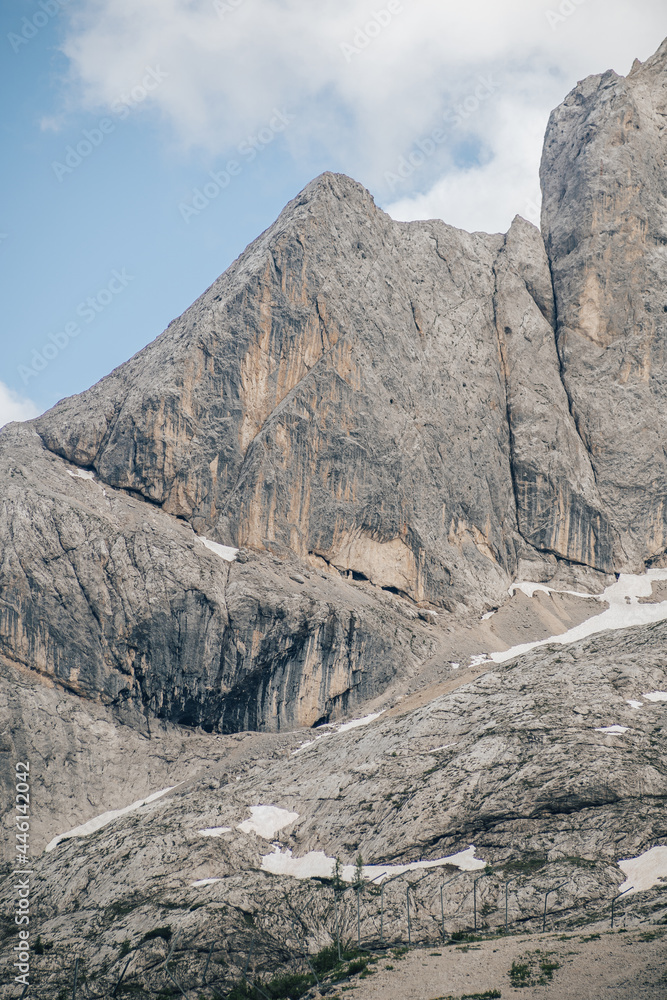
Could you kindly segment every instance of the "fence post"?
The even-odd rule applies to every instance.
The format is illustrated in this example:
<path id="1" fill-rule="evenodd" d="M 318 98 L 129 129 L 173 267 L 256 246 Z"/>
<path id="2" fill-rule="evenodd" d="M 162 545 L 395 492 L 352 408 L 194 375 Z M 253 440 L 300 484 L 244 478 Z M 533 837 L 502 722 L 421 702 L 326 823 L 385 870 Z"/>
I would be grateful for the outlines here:
<path id="1" fill-rule="evenodd" d="M 202 985 L 204 986 L 208 985 L 206 983 L 207 972 L 214 947 L 216 942 L 214 941 L 211 945 L 208 955 L 203 976 Z"/>
<path id="2" fill-rule="evenodd" d="M 512 877 L 511 877 L 505 881 L 505 933 L 508 934 L 508 887 L 510 883 L 521 876 L 517 875 Z"/>
<path id="3" fill-rule="evenodd" d="M 546 930 L 546 925 L 547 903 L 548 895 L 554 892 L 556 892 L 566 884 L 568 880 L 549 890 L 545 894 L 544 910 L 543 919 L 543 934 Z"/>
<path id="4" fill-rule="evenodd" d="M 167 967 L 166 971 L 170 979 L 172 980 L 179 990 L 183 997 L 185 997 L 185 1000 L 188 1000 L 187 995 L 184 991 L 171 972 Z"/>
<path id="5" fill-rule="evenodd" d="M 76 1000 L 78 971 L 79 959 L 78 956 L 75 960 L 74 974 L 73 991 L 72 996 L 72 1000 Z"/>
<path id="6" fill-rule="evenodd" d="M 360 893 L 361 891 L 359 887 L 357 890 L 357 945 L 359 951 L 361 947 L 360 932 Z"/>
<path id="7" fill-rule="evenodd" d="M 385 888 L 384 883 L 381 888 L 381 916 L 380 939 L 380 946 L 382 947 L 384 946 L 383 935 L 383 925 L 384 903 L 384 892 Z"/>
<path id="8" fill-rule="evenodd" d="M 339 963 L 342 959 L 341 953 L 340 938 L 339 920 L 338 901 L 338 893 L 334 889 L 335 914 L 337 947 L 338 953 L 338 957 Z"/>
<path id="9" fill-rule="evenodd" d="M 116 996 L 118 988 L 122 982 L 131 961 L 134 955 L 130 955 L 124 967 L 120 977 L 114 988 L 112 995 L 112 998 Z"/>

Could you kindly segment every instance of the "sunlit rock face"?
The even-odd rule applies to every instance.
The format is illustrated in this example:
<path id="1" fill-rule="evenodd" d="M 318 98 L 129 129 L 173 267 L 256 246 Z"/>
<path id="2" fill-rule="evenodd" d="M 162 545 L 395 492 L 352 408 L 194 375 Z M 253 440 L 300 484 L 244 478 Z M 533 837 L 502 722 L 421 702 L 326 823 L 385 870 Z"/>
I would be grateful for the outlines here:
<path id="1" fill-rule="evenodd" d="M 546 580 L 565 564 L 606 574 L 660 563 L 664 555 L 665 410 L 664 345 L 667 334 L 666 47 L 624 79 L 611 73 L 583 81 L 550 117 L 543 160 L 543 234 L 518 216 L 507 235 L 462 232 L 438 220 L 399 224 L 377 208 L 367 190 L 343 175 L 325 174 L 313 181 L 219 279 L 155 341 L 88 391 L 63 401 L 36 421 L 0 433 L 0 460 L 6 487 L 0 519 L 0 652 L 85 696 L 127 701 L 172 721 L 226 730 L 314 723 L 372 697 L 431 657 L 434 645 L 410 629 L 415 606 L 429 604 L 447 616 L 497 605 L 523 566 Z M 226 563 L 200 539 L 243 550 L 243 562 Z"/>
<path id="2" fill-rule="evenodd" d="M 664 448 L 667 426 L 665 371 L 667 332 L 667 42 L 643 65 L 637 62 L 626 79 L 610 72 L 583 80 L 551 115 L 546 135 L 541 173 L 543 197 L 542 229 L 552 269 L 557 317 L 557 341 L 563 380 L 581 438 L 586 446 L 615 537 L 614 564 L 617 568 L 625 556 L 630 566 L 661 557 L 665 549 L 665 482 L 667 467 Z"/>

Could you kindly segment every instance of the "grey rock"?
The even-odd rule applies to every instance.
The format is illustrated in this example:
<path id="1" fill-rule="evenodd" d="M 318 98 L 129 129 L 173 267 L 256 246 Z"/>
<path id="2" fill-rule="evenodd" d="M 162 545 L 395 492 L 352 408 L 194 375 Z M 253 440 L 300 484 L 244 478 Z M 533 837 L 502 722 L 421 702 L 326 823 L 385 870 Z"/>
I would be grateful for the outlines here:
<path id="1" fill-rule="evenodd" d="M 8 486 L 0 516 L 0 651 L 86 696 L 132 703 L 140 712 L 218 730 L 298 724 L 330 717 L 378 693 L 423 660 L 420 641 L 406 631 L 407 607 L 427 603 L 451 615 L 499 605 L 516 575 L 576 582 L 661 560 L 664 553 L 664 342 L 667 329 L 664 183 L 665 46 L 625 79 L 610 73 L 583 81 L 550 118 L 543 160 L 544 234 L 518 217 L 506 236 L 463 232 L 436 220 L 406 224 L 392 221 L 358 183 L 331 173 L 314 180 L 224 274 L 155 341 L 89 391 L 63 401 L 33 423 L 0 431 L 0 473 Z M 202 548 L 198 535 L 242 549 L 232 566 Z M 368 585 L 360 609 L 343 579 Z M 398 597 L 384 626 L 382 590 Z"/>
<path id="2" fill-rule="evenodd" d="M 575 423 L 591 463 L 613 540 L 613 567 L 636 569 L 648 561 L 661 560 L 665 551 L 666 408 L 665 347 L 667 340 L 667 81 L 667 40 L 645 64 L 636 63 L 626 79 L 611 71 L 583 80 L 552 114 L 547 128 L 541 171 L 543 194 L 542 229 L 552 271 L 557 319 L 557 341 L 563 381 Z"/>
<path id="3" fill-rule="evenodd" d="M 138 497 L 96 480 L 79 477 L 79 470 L 45 449 L 30 426 L 14 424 L 0 434 L 0 466 L 5 486 L 0 515 L 3 544 L 0 566 L 0 653 L 52 683 L 92 701 L 185 725 L 225 732 L 254 728 L 312 725 L 319 719 L 340 716 L 413 669 L 433 652 L 431 642 L 416 643 L 414 631 L 372 588 L 352 588 L 335 573 L 297 585 L 265 554 L 240 562 L 227 562 L 204 546 L 188 524 Z"/>
<path id="4" fill-rule="evenodd" d="M 665 686 L 664 648 L 667 623 L 593 637 L 577 644 L 533 651 L 413 710 L 396 710 L 362 728 L 324 736 L 293 755 L 299 735 L 264 734 L 245 756 L 227 756 L 200 779 L 191 781 L 138 812 L 120 818 L 90 836 L 64 842 L 35 862 L 33 906 L 43 940 L 57 940 L 60 951 L 45 962 L 36 996 L 52 996 L 53 983 L 63 983 L 62 949 L 81 955 L 88 973 L 116 961 L 124 938 L 136 945 L 147 931 L 170 924 L 191 960 L 178 968 L 198 975 L 214 924 L 228 966 L 221 975 L 227 986 L 240 973 L 254 934 L 257 968 L 275 972 L 294 957 L 277 945 L 292 938 L 290 915 L 302 913 L 304 939 L 312 951 L 331 943 L 335 925 L 331 886 L 316 880 L 301 881 L 260 871 L 261 857 L 273 851 L 267 840 L 237 830 L 255 803 L 272 804 L 299 814 L 299 819 L 277 836 L 296 858 L 318 849 L 351 865 L 360 851 L 367 864 L 440 858 L 475 844 L 477 856 L 490 863 L 495 873 L 479 890 L 485 921 L 494 929 L 504 924 L 504 878 L 522 871 L 521 883 L 512 890 L 512 919 L 539 930 L 545 888 L 568 882 L 550 904 L 550 921 L 564 929 L 585 925 L 593 907 L 603 918 L 624 877 L 616 862 L 662 840 L 667 829 L 667 770 L 663 748 L 667 707 L 658 702 L 633 711 L 626 700 Z M 437 939 L 440 930 L 439 885 L 457 870 L 440 869 L 414 888 L 413 942 Z M 446 892 L 446 927 L 449 932 L 470 926 L 472 875 L 459 877 Z M 385 930 L 393 939 L 406 940 L 405 879 L 386 889 Z M 364 936 L 377 940 L 379 898 L 369 891 L 361 899 Z M 150 983 L 156 956 L 137 954 L 133 974 Z M 664 912 L 659 888 L 643 898 L 658 920 Z M 625 724 L 629 731 L 620 738 L 596 732 L 596 726 Z M 200 836 L 199 829 L 228 826 L 233 832 L 215 840 Z M 353 905 L 344 899 L 345 926 L 353 933 Z M 219 878 L 211 887 L 195 888 L 192 881 Z M 5 881 L 0 896 L 6 908 L 12 888 Z M 592 707 L 585 717 L 572 710 L 584 702 Z"/>

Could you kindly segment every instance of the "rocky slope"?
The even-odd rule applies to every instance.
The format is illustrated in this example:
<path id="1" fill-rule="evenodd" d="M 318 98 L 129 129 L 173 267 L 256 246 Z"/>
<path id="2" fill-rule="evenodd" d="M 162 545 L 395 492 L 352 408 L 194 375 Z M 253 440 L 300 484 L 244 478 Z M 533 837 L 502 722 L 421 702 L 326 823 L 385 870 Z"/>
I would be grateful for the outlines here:
<path id="1" fill-rule="evenodd" d="M 33 912 L 46 942 L 36 996 L 52 997 L 69 982 L 69 956 L 78 951 L 91 978 L 113 976 L 127 947 L 168 924 L 180 931 L 182 972 L 196 978 L 213 924 L 223 944 L 216 954 L 218 983 L 232 983 L 255 936 L 259 972 L 285 966 L 295 948 L 329 945 L 334 914 L 330 883 L 285 875 L 293 860 L 314 852 L 377 863 L 434 860 L 474 848 L 495 873 L 479 891 L 489 925 L 503 922 L 502 880 L 518 872 L 526 877 L 514 896 L 514 919 L 536 924 L 545 888 L 568 879 L 554 905 L 555 921 L 581 920 L 586 906 L 602 914 L 624 877 L 616 862 L 666 842 L 665 702 L 641 697 L 665 691 L 665 608 L 648 609 L 643 625 L 491 664 L 480 656 L 565 632 L 602 610 L 593 598 L 619 574 L 665 563 L 664 490 L 666 292 L 666 43 L 626 78 L 609 73 L 582 81 L 551 116 L 543 149 L 543 233 L 518 217 L 506 235 L 468 234 L 440 222 L 394 223 L 355 181 L 328 173 L 312 182 L 204 295 L 149 346 L 98 384 L 33 421 L 0 431 L 0 770 L 3 827 L 13 832 L 13 761 L 32 760 L 34 852 L 78 824 L 173 785 L 166 795 L 83 838 L 69 839 L 34 861 Z M 272 862 L 270 842 L 238 828 L 260 803 L 298 813 Z M 415 899 L 414 940 L 430 940 L 437 929 L 440 881 L 452 865 L 429 872 Z M 163 990 L 167 945 L 157 934 L 132 958 L 135 983 Z M 450 931 L 470 924 L 471 874 L 452 883 L 445 916 Z M 404 938 L 404 881 L 386 889 L 387 929 Z M 300 750 L 306 727 L 381 711 L 367 727 L 320 731 Z M 367 938 L 377 937 L 377 897 L 370 890 L 359 904 Z M 549 581 L 563 593 L 507 591 L 516 579 Z M 667 594 L 657 575 L 648 601 L 662 602 Z M 207 838 L 198 831 L 226 826 L 231 832 Z M 346 903 L 345 932 L 353 933 L 354 914 Z M 294 940 L 292 919 L 308 912 Z"/>
<path id="2" fill-rule="evenodd" d="M 550 903 L 551 924 L 565 926 L 603 918 L 625 877 L 617 860 L 635 856 L 667 837 L 666 703 L 645 696 L 667 688 L 663 653 L 667 624 L 661 624 L 595 636 L 579 644 L 535 650 L 413 710 L 397 708 L 354 730 L 322 730 L 302 746 L 303 734 L 265 734 L 249 756 L 235 755 L 223 742 L 212 748 L 208 774 L 180 785 L 156 801 L 88 835 L 61 842 L 34 863 L 33 906 L 42 939 L 59 945 L 40 962 L 41 980 L 35 996 L 47 996 L 71 974 L 68 956 L 80 954 L 91 981 L 119 974 L 123 940 L 136 947 L 145 934 L 168 925 L 180 941 L 179 977 L 190 987 L 199 981 L 209 941 L 216 937 L 218 990 L 239 976 L 253 937 L 257 973 L 269 973 L 293 962 L 299 934 L 312 951 L 330 944 L 336 930 L 331 881 L 270 873 L 319 852 L 351 865 L 359 851 L 367 864 L 397 864 L 450 857 L 474 844 L 478 870 L 458 876 L 445 895 L 445 924 L 448 934 L 472 925 L 472 879 L 493 867 L 478 889 L 479 922 L 494 928 L 504 925 L 504 880 L 514 875 L 509 919 L 522 927 L 540 927 L 544 892 L 565 882 Z M 459 871 L 454 864 L 410 874 L 386 884 L 384 933 L 390 941 L 406 940 L 405 885 L 413 882 L 412 942 L 436 940 L 441 932 L 439 886 Z M 153 983 L 167 951 L 160 939 L 133 957 L 133 982 Z M 363 939 L 378 941 L 380 898 L 370 887 L 361 899 Z M 245 825 L 259 803 L 286 811 L 282 823 L 257 833 Z M 641 895 L 643 910 L 655 919 L 665 915 L 664 894 L 657 888 Z M 354 902 L 344 896 L 345 936 L 356 934 Z M 626 727 L 618 736 L 601 731 L 616 723 Z M 301 929 L 294 940 L 293 914 L 300 914 Z"/>

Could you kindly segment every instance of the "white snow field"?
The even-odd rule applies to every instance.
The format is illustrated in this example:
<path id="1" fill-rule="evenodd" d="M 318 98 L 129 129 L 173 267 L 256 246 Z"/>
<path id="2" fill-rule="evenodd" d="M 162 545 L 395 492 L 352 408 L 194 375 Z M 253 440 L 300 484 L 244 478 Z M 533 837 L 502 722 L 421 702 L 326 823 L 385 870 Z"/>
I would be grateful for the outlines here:
<path id="1" fill-rule="evenodd" d="M 67 471 L 69 475 L 73 478 L 77 478 L 94 481 L 95 477 L 94 473 L 91 471 L 82 469 L 78 469 L 74 470 L 68 469 Z"/>
<path id="2" fill-rule="evenodd" d="M 278 807 L 267 805 L 249 807 L 252 817 L 238 825 L 237 829 L 249 834 L 254 833 L 266 840 L 271 841 L 279 830 L 289 825 L 299 818 L 299 814 Z"/>
<path id="3" fill-rule="evenodd" d="M 333 723 L 320 727 L 325 731 L 315 736 L 315 738 L 304 742 L 295 750 L 290 754 L 293 756 L 300 753 L 324 738 L 354 729 L 358 727 L 367 725 L 384 714 L 384 709 L 381 712 L 373 713 L 363 718 L 340 724 Z"/>
<path id="4" fill-rule="evenodd" d="M 619 887 L 618 892 L 622 893 L 628 891 L 629 895 L 649 889 L 658 884 L 667 882 L 667 846 L 661 845 L 652 848 L 635 858 L 621 860 L 617 863 L 627 877 L 626 881 Z"/>
<path id="5" fill-rule="evenodd" d="M 611 735 L 619 735 L 623 734 L 628 731 L 628 727 L 626 727 L 616 724 L 606 727 L 596 728 L 595 732 L 596 731 Z"/>
<path id="6" fill-rule="evenodd" d="M 641 575 L 620 574 L 617 581 L 598 596 L 571 591 L 556 591 L 544 585 L 530 582 L 517 582 L 509 588 L 510 594 L 519 589 L 530 598 L 537 591 L 569 594 L 575 596 L 589 598 L 593 596 L 599 601 L 610 605 L 606 610 L 561 634 L 533 642 L 516 645 L 505 651 L 489 653 L 488 659 L 499 664 L 537 647 L 549 644 L 568 644 L 600 632 L 625 628 L 636 625 L 649 624 L 667 619 L 667 601 L 651 604 L 640 604 L 638 599 L 651 597 L 653 581 L 667 580 L 667 569 L 652 569 Z M 654 700 L 667 700 L 666 694 L 663 698 Z M 472 657 L 479 663 L 479 657 Z"/>
<path id="7" fill-rule="evenodd" d="M 200 830 L 198 832 L 200 836 L 211 837 L 219 837 L 226 833 L 231 833 L 233 829 L 226 827 L 216 827 L 214 828 L 208 828 Z"/>
<path id="8" fill-rule="evenodd" d="M 178 786 L 170 786 L 147 797 L 137 801 L 121 809 L 108 811 L 71 830 L 57 836 L 46 846 L 45 852 L 50 852 L 63 840 L 86 836 L 97 831 L 119 817 L 134 811 L 160 798 Z"/>
<path id="9" fill-rule="evenodd" d="M 654 703 L 661 702 L 667 702 L 667 692 L 653 692 L 651 693 L 646 693 L 641 696 L 645 698 L 649 701 Z"/>
<path id="10" fill-rule="evenodd" d="M 320 851 L 309 853 L 300 858 L 294 858 L 290 850 L 283 851 L 277 846 L 273 852 L 262 857 L 261 870 L 280 875 L 288 875 L 300 879 L 315 877 L 332 878 L 336 861 Z M 475 857 L 475 848 L 473 844 L 467 849 L 451 856 L 431 861 L 420 861 L 402 865 L 363 865 L 363 879 L 381 883 L 384 879 L 409 871 L 426 869 L 448 865 L 453 865 L 463 871 L 473 871 L 485 868 L 486 862 Z M 341 878 L 348 883 L 355 879 L 356 868 L 352 865 L 341 866 Z"/>
<path id="11" fill-rule="evenodd" d="M 199 540 L 211 551 L 227 562 L 231 562 L 235 561 L 239 551 L 238 549 L 220 544 L 209 540 L 203 536 L 197 536 Z"/>

